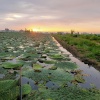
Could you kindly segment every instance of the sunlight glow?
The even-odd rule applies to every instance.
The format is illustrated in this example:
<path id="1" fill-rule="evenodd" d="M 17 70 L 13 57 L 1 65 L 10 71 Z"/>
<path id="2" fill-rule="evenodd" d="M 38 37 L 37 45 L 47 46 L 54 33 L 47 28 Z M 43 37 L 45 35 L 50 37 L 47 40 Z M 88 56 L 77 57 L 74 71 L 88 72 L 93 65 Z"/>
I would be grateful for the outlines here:
<path id="1" fill-rule="evenodd" d="M 33 28 L 33 31 L 36 32 L 40 31 L 40 29 L 38 28 Z"/>

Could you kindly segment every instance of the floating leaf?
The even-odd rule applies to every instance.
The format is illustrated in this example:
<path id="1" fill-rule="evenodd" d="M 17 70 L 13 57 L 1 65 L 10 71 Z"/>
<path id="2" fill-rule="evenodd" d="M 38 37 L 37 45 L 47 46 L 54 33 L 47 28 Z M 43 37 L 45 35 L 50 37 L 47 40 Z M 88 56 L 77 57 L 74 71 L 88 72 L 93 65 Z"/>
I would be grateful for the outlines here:
<path id="1" fill-rule="evenodd" d="M 32 89 L 30 85 L 28 84 L 24 84 L 22 87 L 22 94 L 25 95 L 29 94 L 30 93 Z"/>
<path id="2" fill-rule="evenodd" d="M 7 60 L 11 60 L 15 58 L 13 57 L 9 57 L 11 56 L 7 57 L 4 57 L 0 59 L 4 61 Z"/>
<path id="3" fill-rule="evenodd" d="M 63 60 L 64 58 L 64 57 L 58 54 L 54 54 L 56 55 L 50 55 L 51 58 L 57 60 Z"/>
<path id="4" fill-rule="evenodd" d="M 53 64 L 57 62 L 50 60 L 49 60 L 45 60 L 44 63 L 49 64 Z"/>
<path id="5" fill-rule="evenodd" d="M 52 70 L 56 70 L 58 68 L 55 66 L 53 66 L 48 69 Z"/>
<path id="6" fill-rule="evenodd" d="M 8 62 L 6 62 L 2 64 L 3 67 L 8 69 L 15 68 L 19 68 L 23 66 L 23 63 L 22 62 L 14 63 Z"/>
<path id="7" fill-rule="evenodd" d="M 18 98 L 19 94 L 19 87 L 17 85 L 16 87 L 12 87 L 12 88 L 0 93 L 0 100 L 16 100 Z"/>
<path id="8" fill-rule="evenodd" d="M 40 100 L 44 99 L 42 100 L 49 100 L 47 99 L 54 100 L 99 100 L 100 98 L 100 93 L 95 91 L 95 93 L 93 93 L 93 92 L 86 89 L 82 90 L 84 89 L 78 87 L 72 86 L 74 87 L 62 87 L 58 89 L 52 89 L 54 90 L 50 89 L 47 89 L 44 87 L 40 89 L 38 90 L 40 91 L 35 91 L 30 95 L 32 96 L 29 96 L 22 100 L 32 100 L 33 99 Z"/>
<path id="9" fill-rule="evenodd" d="M 14 80 L 2 80 L 4 81 L 0 81 L 0 92 L 3 92 L 7 90 L 8 89 L 12 88 L 16 83 L 16 81 Z"/>
<path id="10" fill-rule="evenodd" d="M 68 73 L 63 71 L 62 69 L 52 70 L 46 69 L 42 69 L 40 73 L 35 72 L 31 70 L 23 72 L 22 74 L 27 77 L 32 79 L 37 82 L 38 80 L 38 82 L 43 81 L 50 81 L 50 79 L 53 83 L 54 82 L 58 84 L 62 84 L 66 82 L 67 83 L 69 81 L 73 80 L 73 76 L 72 75 Z"/>
<path id="11" fill-rule="evenodd" d="M 39 64 L 33 64 L 33 67 L 34 71 L 39 72 L 37 71 L 41 72 L 42 66 Z"/>
<path id="12" fill-rule="evenodd" d="M 85 81 L 82 76 L 81 74 L 77 74 L 76 76 L 75 74 L 75 80 L 79 83 L 84 83 Z"/>
<path id="13" fill-rule="evenodd" d="M 75 63 L 69 62 L 59 62 L 54 65 L 56 66 L 58 66 L 56 67 L 61 68 L 65 70 L 73 70 L 77 68 L 78 67 Z"/>

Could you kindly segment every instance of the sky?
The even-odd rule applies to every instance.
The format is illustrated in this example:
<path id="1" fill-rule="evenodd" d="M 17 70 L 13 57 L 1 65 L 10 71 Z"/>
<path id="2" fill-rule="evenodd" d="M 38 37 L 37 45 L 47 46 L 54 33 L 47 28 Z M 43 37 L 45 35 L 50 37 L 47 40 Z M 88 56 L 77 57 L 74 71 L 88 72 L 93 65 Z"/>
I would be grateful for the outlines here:
<path id="1" fill-rule="evenodd" d="M 16 30 L 25 29 L 25 28 L 34 30 L 35 31 L 52 31 L 50 32 L 57 31 L 68 31 L 73 30 L 81 32 L 100 32 L 100 0 L 0 0 L 0 30 L 7 28 Z"/>

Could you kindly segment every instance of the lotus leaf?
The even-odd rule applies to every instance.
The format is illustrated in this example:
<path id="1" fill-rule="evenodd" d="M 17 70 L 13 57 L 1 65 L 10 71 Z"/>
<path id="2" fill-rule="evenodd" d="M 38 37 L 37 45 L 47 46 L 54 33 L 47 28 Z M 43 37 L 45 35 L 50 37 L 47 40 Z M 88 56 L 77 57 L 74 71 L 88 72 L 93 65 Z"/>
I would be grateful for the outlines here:
<path id="1" fill-rule="evenodd" d="M 53 90 L 51 89 L 47 89 L 43 87 L 44 88 L 39 89 L 39 91 L 35 91 L 31 94 L 32 95 L 24 99 L 25 100 L 29 100 L 33 99 L 38 100 L 43 100 L 41 99 L 46 100 L 50 99 L 53 100 L 99 100 L 100 98 L 100 93 L 99 92 L 95 92 L 95 93 L 88 91 L 90 90 L 84 89 L 84 90 L 81 88 L 73 86 L 74 87 L 65 87 L 67 88 L 63 87 L 62 87 L 58 89 Z"/>
<path id="2" fill-rule="evenodd" d="M 0 93 L 0 100 L 16 100 L 18 98 L 19 94 L 19 87 L 17 86 L 13 87 L 11 89 L 5 90 L 5 91 Z"/>
<path id="3" fill-rule="evenodd" d="M 64 57 L 58 54 L 54 54 L 56 55 L 50 55 L 51 58 L 57 60 L 63 60 L 64 58 Z"/>
<path id="4" fill-rule="evenodd" d="M 84 83 L 85 81 L 82 76 L 81 74 L 77 74 L 76 76 L 75 74 L 75 80 L 80 83 Z"/>
<path id="5" fill-rule="evenodd" d="M 25 84 L 23 85 L 22 86 L 22 94 L 25 95 L 29 94 L 30 93 L 32 89 L 30 85 L 29 84 Z"/>
<path id="6" fill-rule="evenodd" d="M 34 71 L 41 71 L 42 67 L 40 64 L 33 64 L 33 67 Z"/>
<path id="7" fill-rule="evenodd" d="M 77 68 L 78 67 L 75 63 L 69 62 L 59 62 L 54 65 L 56 66 L 58 66 L 56 67 L 61 68 L 65 70 L 73 70 Z"/>
<path id="8" fill-rule="evenodd" d="M 40 73 L 34 72 L 33 70 L 25 71 L 21 74 L 27 77 L 32 79 L 37 82 L 38 80 L 38 82 L 43 81 L 50 81 L 50 79 L 53 83 L 54 82 L 58 84 L 62 84 L 69 81 L 73 80 L 73 76 L 72 75 L 68 73 L 63 71 L 62 69 L 52 70 L 46 69 L 42 69 Z"/>
<path id="9" fill-rule="evenodd" d="M 50 67 L 52 68 L 48 68 L 51 70 L 56 70 L 58 68 L 55 66 Z"/>
<path id="10" fill-rule="evenodd" d="M 44 63 L 49 64 L 54 64 L 55 62 L 56 61 L 49 60 L 45 60 Z"/>
<path id="11" fill-rule="evenodd" d="M 0 81 L 0 92 L 2 92 L 6 90 L 11 88 L 12 87 L 16 84 L 16 81 L 14 80 L 2 80 L 4 81 Z"/>
<path id="12" fill-rule="evenodd" d="M 14 63 L 8 62 L 6 62 L 2 64 L 3 67 L 8 69 L 15 68 L 19 68 L 23 66 L 23 63 L 22 62 Z"/>

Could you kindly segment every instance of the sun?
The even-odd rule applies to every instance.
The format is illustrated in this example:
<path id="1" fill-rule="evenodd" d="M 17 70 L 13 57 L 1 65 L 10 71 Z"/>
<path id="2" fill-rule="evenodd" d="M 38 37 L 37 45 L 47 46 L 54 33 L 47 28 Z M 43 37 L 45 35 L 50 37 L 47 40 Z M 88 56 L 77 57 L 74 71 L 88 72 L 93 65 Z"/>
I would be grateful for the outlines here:
<path id="1" fill-rule="evenodd" d="M 33 31 L 36 32 L 41 31 L 37 28 L 33 28 Z"/>

